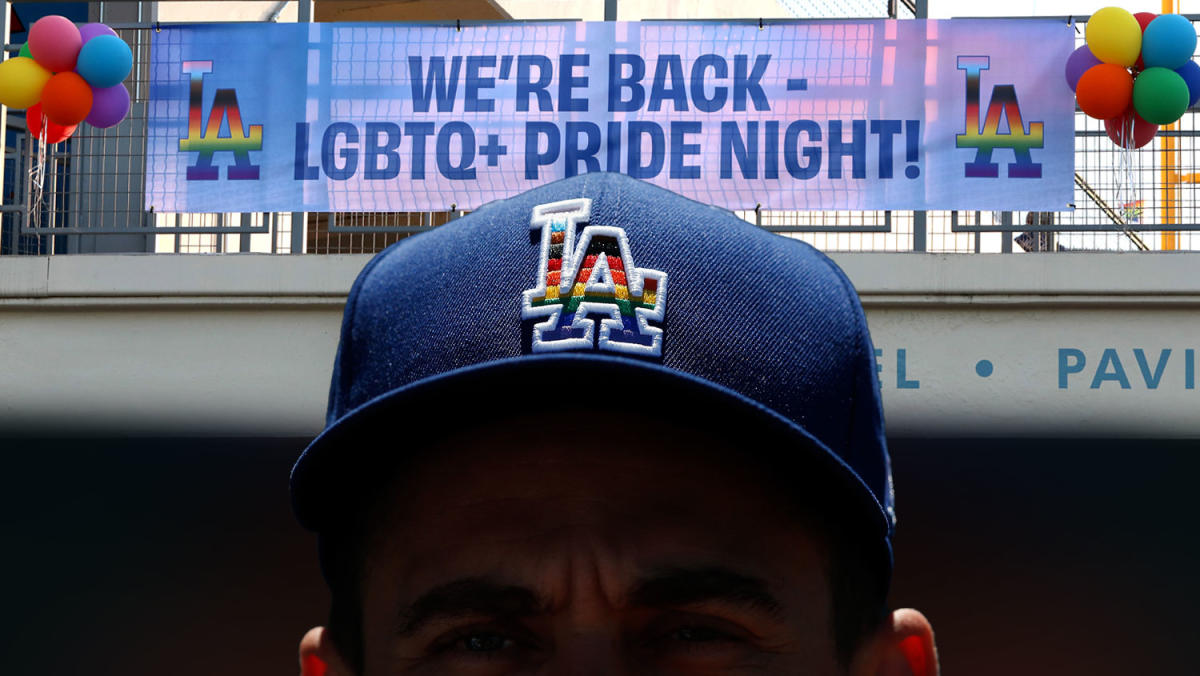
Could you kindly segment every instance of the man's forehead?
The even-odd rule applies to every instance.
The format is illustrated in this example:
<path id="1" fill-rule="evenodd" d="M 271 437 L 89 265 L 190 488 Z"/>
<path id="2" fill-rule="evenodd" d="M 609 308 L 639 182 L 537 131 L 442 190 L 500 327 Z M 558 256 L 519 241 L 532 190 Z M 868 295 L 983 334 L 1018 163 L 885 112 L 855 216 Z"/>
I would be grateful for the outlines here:
<path id="1" fill-rule="evenodd" d="M 477 418 L 455 420 L 453 424 L 441 424 L 438 434 L 423 439 L 409 467 L 414 471 L 437 475 L 458 473 L 481 465 L 492 471 L 506 467 L 510 474 L 533 473 L 559 465 L 599 468 L 638 465 L 666 465 L 677 471 L 715 467 L 722 472 L 737 470 L 748 472 L 761 470 L 769 453 L 760 448 L 747 454 L 751 431 L 739 426 L 735 419 L 713 420 L 703 415 L 691 415 L 684 409 L 650 415 L 606 400 L 587 404 L 586 416 L 572 409 L 552 410 L 535 407 L 513 410 L 509 405 Z"/>
<path id="2" fill-rule="evenodd" d="M 537 587 L 546 594 L 562 593 L 564 568 L 589 565 L 609 584 L 624 589 L 656 570 L 683 568 L 726 568 L 757 579 L 783 581 L 787 570 L 824 561 L 824 546 L 783 504 L 789 497 L 766 487 L 758 470 L 737 471 L 736 455 L 721 459 L 698 452 L 637 453 L 628 446 L 606 448 L 602 438 L 595 444 L 576 444 L 564 451 L 556 443 L 526 443 L 503 437 L 486 447 L 445 444 L 407 472 L 406 478 L 379 506 L 389 512 L 377 534 L 376 547 L 384 564 L 379 573 L 413 594 L 459 578 L 483 577 Z M 695 441 L 684 435 L 678 441 Z"/>
<path id="3" fill-rule="evenodd" d="M 665 517 L 684 511 L 688 521 L 696 520 L 695 503 L 717 501 L 762 515 L 771 505 L 781 508 L 793 498 L 777 483 L 762 449 L 749 453 L 723 435 L 678 421 L 631 422 L 604 426 L 566 423 L 549 427 L 538 416 L 523 416 L 466 426 L 428 444 L 415 459 L 402 465 L 384 502 L 394 518 L 421 523 L 433 518 L 463 519 L 487 530 L 500 527 L 488 515 L 503 510 L 520 523 L 542 523 L 536 516 L 551 506 L 571 511 L 547 514 L 552 520 L 567 517 L 588 521 L 646 512 Z M 709 516 L 737 516 L 738 511 L 726 509 Z"/>

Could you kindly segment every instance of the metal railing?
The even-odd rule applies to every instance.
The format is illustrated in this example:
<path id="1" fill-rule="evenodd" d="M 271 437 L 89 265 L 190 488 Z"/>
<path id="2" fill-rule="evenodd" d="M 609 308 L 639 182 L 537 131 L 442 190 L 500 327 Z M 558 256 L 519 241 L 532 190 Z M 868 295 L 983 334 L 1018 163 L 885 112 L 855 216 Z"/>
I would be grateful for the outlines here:
<path id="1" fill-rule="evenodd" d="M 156 24 L 115 24 L 119 34 L 134 48 L 134 71 L 128 81 L 133 107 L 126 121 L 107 131 L 81 125 L 73 138 L 48 152 L 40 208 L 30 209 L 35 191 L 29 178 L 37 147 L 25 132 L 23 118 L 9 111 L 8 126 L 18 140 L 5 151 L 4 198 L 0 213 L 0 255 L 88 252 L 84 241 L 95 235 L 124 235 L 129 250 L 156 252 L 293 252 L 293 242 L 302 241 L 304 253 L 371 253 L 405 237 L 440 225 L 462 214 L 456 211 L 414 213 L 331 213 L 302 215 L 289 213 L 241 213 L 219 214 L 157 213 L 144 210 L 146 130 L 150 55 Z M 742 218 L 775 232 L 805 240 L 829 251 L 924 251 L 943 252 L 1200 249 L 1200 204 L 1194 184 L 1200 181 L 1198 112 L 1188 112 L 1180 122 L 1162 131 L 1149 146 L 1134 152 L 1120 150 L 1108 138 L 1101 122 L 1076 114 L 1076 164 L 1074 212 L 991 212 L 779 211 L 762 204 L 757 210 L 737 212 Z M 1083 44 L 1083 24 L 1079 24 L 1078 44 Z M 302 228 L 303 238 L 292 236 L 296 227 Z"/>

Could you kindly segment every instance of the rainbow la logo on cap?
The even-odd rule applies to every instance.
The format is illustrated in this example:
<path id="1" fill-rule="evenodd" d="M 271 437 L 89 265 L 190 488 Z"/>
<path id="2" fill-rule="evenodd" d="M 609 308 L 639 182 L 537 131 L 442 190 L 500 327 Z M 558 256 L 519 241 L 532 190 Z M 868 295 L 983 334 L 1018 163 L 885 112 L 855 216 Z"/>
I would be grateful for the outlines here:
<path id="1" fill-rule="evenodd" d="M 631 254 L 629 239 L 624 228 L 600 225 L 579 226 L 590 221 L 591 199 L 579 198 L 540 205 L 533 208 L 530 229 L 541 231 L 537 287 L 523 292 L 522 319 L 546 318 L 534 326 L 531 345 L 534 352 L 596 349 L 627 354 L 660 357 L 662 353 L 663 330 L 649 322 L 661 322 L 665 315 L 667 274 L 661 271 L 636 267 Z M 595 336 L 596 318 L 600 319 L 599 337 Z"/>

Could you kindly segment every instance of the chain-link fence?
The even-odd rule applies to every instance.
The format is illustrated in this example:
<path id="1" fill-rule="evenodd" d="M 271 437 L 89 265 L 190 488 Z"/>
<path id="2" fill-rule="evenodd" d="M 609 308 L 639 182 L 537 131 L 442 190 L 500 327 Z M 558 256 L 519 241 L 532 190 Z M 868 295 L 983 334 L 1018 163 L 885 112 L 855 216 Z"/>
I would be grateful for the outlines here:
<path id="1" fill-rule="evenodd" d="M 145 211 L 146 127 L 151 47 L 157 33 L 155 24 L 115 25 L 120 35 L 133 48 L 135 65 L 127 84 L 133 101 L 129 117 L 119 125 L 106 131 L 82 124 L 70 141 L 49 148 L 38 208 L 30 208 L 38 191 L 31 178 L 37 145 L 26 135 L 23 115 L 9 112 L 0 233 L 0 254 L 76 253 L 103 250 L 170 252 L 371 253 L 397 240 L 448 221 L 461 213 L 239 213 L 217 214 L 159 213 Z M 1120 150 L 1107 136 L 1103 123 L 1076 113 L 1075 211 L 1049 213 L 987 212 L 778 211 L 767 205 L 737 215 L 771 230 L 802 239 L 829 251 L 893 251 L 970 252 L 1200 249 L 1200 209 L 1194 184 L 1200 181 L 1200 159 L 1197 155 L 1197 112 L 1188 112 L 1181 121 L 1160 131 L 1151 144 L 1137 151 Z M 1083 44 L 1084 24 L 1078 24 L 1078 44 Z M 119 238 L 120 247 L 96 245 Z"/>

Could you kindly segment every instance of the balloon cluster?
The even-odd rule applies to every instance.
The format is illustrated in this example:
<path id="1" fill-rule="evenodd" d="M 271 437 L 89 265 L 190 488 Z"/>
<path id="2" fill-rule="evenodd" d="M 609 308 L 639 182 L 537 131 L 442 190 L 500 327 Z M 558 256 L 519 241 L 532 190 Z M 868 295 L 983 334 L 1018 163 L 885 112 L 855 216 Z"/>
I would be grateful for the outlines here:
<path id="1" fill-rule="evenodd" d="M 31 134 L 41 136 L 44 119 L 47 143 L 56 143 L 70 138 L 81 121 L 102 129 L 114 126 L 125 118 L 130 108 L 129 92 L 122 83 L 132 69 L 132 54 L 128 45 L 109 27 L 100 23 L 92 23 L 77 27 L 65 16 L 45 16 L 31 26 L 26 43 L 18 56 L 0 63 L 0 104 L 19 109 L 27 109 L 27 125 Z"/>
<path id="2" fill-rule="evenodd" d="M 1200 66 L 1191 60 L 1197 44 L 1197 35 L 1190 21 L 1180 14 L 1130 13 L 1118 7 L 1107 7 L 1093 14 L 1086 26 L 1086 45 L 1075 50 L 1066 63 L 1066 78 L 1082 111 L 1093 118 L 1104 120 L 1107 133 L 1113 142 L 1123 148 L 1139 148 L 1149 143 L 1157 133 L 1159 126 L 1175 122 L 1200 99 Z"/>

